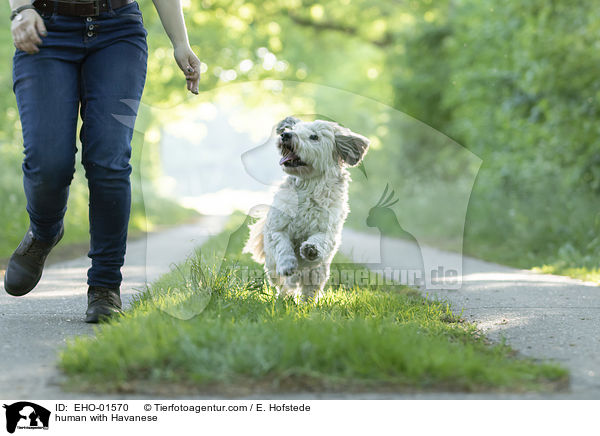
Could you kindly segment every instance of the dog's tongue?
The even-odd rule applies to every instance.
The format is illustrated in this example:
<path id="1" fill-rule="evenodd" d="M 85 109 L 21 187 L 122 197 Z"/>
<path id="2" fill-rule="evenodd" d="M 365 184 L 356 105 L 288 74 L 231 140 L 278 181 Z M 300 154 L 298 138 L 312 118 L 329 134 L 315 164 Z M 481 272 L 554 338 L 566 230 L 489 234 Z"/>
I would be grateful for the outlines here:
<path id="1" fill-rule="evenodd" d="M 281 165 L 288 161 L 289 161 L 294 159 L 298 157 L 293 153 L 291 152 L 283 156 L 279 162 L 279 165 Z"/>

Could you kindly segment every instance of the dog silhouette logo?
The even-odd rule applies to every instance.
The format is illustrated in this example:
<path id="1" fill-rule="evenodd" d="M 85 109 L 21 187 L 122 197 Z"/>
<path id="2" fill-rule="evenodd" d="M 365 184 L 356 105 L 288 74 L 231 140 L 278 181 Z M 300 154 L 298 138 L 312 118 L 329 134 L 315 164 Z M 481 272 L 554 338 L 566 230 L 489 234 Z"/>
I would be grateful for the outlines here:
<path id="1" fill-rule="evenodd" d="M 6 410 L 6 428 L 9 433 L 14 433 L 17 428 L 22 429 L 48 429 L 50 416 L 51 412 L 45 408 L 34 403 L 22 401 L 23 402 L 17 402 L 10 405 L 2 405 Z"/>
<path id="2" fill-rule="evenodd" d="M 408 273 L 418 271 L 421 275 L 421 279 L 424 279 L 424 270 L 422 253 L 418 240 L 410 233 L 404 229 L 400 223 L 396 214 L 392 208 L 395 204 L 399 202 L 399 198 L 395 198 L 395 192 L 387 183 L 385 189 L 376 205 L 371 208 L 366 219 L 366 225 L 369 227 L 376 227 L 380 233 L 380 258 L 382 263 L 399 270 L 404 270 Z M 391 243 L 389 238 L 401 238 L 405 243 L 402 248 L 402 256 L 398 256 L 398 248 L 397 244 Z"/>

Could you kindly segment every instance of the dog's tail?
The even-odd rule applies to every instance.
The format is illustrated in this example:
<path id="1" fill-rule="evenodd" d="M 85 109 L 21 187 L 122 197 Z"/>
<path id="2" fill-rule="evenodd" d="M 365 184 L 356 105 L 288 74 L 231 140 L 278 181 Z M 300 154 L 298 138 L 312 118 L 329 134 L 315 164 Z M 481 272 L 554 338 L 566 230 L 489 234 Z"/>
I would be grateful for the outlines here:
<path id="1" fill-rule="evenodd" d="M 264 263 L 265 259 L 264 244 L 264 234 L 263 230 L 265 225 L 267 212 L 268 212 L 268 207 L 261 206 L 255 207 L 250 211 L 250 215 L 259 219 L 253 224 L 249 225 L 250 235 L 243 249 L 243 253 L 247 253 L 251 254 L 253 260 L 258 263 Z"/>

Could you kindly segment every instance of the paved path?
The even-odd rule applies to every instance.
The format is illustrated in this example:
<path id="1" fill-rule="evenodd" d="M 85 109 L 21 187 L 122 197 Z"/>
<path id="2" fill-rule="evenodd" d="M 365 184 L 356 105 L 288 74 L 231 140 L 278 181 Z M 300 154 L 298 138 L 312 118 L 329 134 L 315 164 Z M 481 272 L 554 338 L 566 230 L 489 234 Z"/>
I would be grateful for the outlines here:
<path id="1" fill-rule="evenodd" d="M 90 260 L 84 257 L 48 266 L 38 287 L 25 297 L 12 297 L 0 289 L 0 388 L 0 399 L 43 399 L 82 398 L 80 394 L 65 393 L 57 386 L 61 376 L 56 367 L 57 352 L 68 338 L 77 335 L 94 334 L 93 326 L 83 322 L 87 301 L 85 279 Z M 128 306 L 132 297 L 148 283 L 169 270 L 172 264 L 183 260 L 210 235 L 219 232 L 224 222 L 224 217 L 205 217 L 196 223 L 154 234 L 129 244 L 123 273 L 125 281 L 122 290 L 124 306 Z"/>
<path id="2" fill-rule="evenodd" d="M 493 341 L 505 337 L 510 345 L 524 355 L 542 359 L 552 359 L 571 370 L 571 388 L 566 397 L 589 398 L 600 398 L 600 288 L 595 284 L 560 276 L 539 274 L 528 271 L 514 269 L 466 257 L 463 261 L 462 287 L 458 290 L 428 291 L 429 295 L 446 299 L 451 303 L 454 311 L 460 313 L 468 320 L 475 322 Z M 358 261 L 365 258 L 377 258 L 381 240 L 378 235 L 367 235 L 345 228 L 341 250 Z M 403 253 L 414 251 L 408 242 L 386 238 L 386 264 L 404 265 Z M 422 253 L 444 258 L 441 263 L 459 255 L 421 247 Z M 420 395 L 417 397 L 429 397 L 432 395 Z"/>

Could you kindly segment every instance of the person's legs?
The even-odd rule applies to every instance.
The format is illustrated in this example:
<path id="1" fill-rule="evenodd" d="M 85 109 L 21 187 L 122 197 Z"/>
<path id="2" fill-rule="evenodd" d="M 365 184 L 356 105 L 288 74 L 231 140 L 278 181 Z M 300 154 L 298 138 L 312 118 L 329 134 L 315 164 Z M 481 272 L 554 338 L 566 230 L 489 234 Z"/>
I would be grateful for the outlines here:
<path id="1" fill-rule="evenodd" d="M 43 50 L 33 56 L 17 49 L 13 63 L 13 87 L 17 101 L 23 133 L 25 159 L 22 164 L 24 185 L 30 222 L 30 228 L 10 259 L 4 277 L 4 289 L 11 295 L 22 296 L 31 291 L 40 280 L 46 257 L 62 237 L 64 215 L 66 211 L 69 188 L 73 176 L 76 150 L 75 141 L 78 101 L 79 66 L 64 57 L 65 51 L 54 50 L 50 36 Z"/>
<path id="2" fill-rule="evenodd" d="M 24 186 L 31 226 L 34 237 L 41 240 L 51 240 L 59 233 L 67 206 L 68 193 L 75 167 L 77 112 L 79 104 L 79 65 L 54 56 L 53 50 L 43 50 L 39 53 L 31 56 L 20 50 L 15 54 L 13 68 L 14 87 L 23 133 L 24 149 L 25 157 L 23 162 Z"/>
<path id="3" fill-rule="evenodd" d="M 140 20 L 132 20 L 131 16 L 121 17 L 117 11 L 114 16 L 100 21 L 96 26 L 99 30 L 88 40 L 89 51 L 81 67 L 81 115 L 83 124 L 80 136 L 82 143 L 82 160 L 88 180 L 90 195 L 90 226 L 91 242 L 89 256 L 92 260 L 92 266 L 88 272 L 88 286 L 117 289 L 122 282 L 121 268 L 124 262 L 131 198 L 130 179 L 131 167 L 129 162 L 131 154 L 132 126 L 119 121 L 119 115 L 127 117 L 135 116 L 145 83 L 147 56 L 146 33 Z M 132 107 L 122 100 L 135 102 Z"/>

